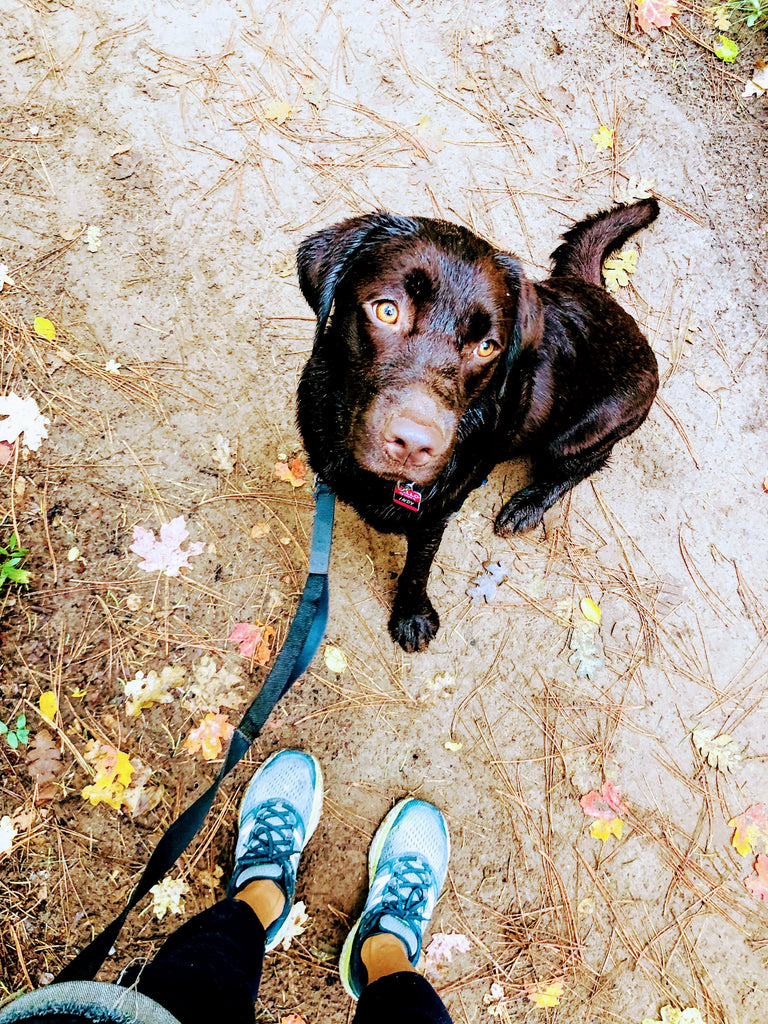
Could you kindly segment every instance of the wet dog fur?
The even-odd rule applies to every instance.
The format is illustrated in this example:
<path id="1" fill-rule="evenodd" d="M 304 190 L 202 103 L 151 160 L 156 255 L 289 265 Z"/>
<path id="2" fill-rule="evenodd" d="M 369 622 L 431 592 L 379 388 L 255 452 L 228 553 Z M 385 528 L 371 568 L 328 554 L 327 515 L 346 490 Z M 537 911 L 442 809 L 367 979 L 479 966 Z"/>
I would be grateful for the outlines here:
<path id="1" fill-rule="evenodd" d="M 505 537 L 536 527 L 545 511 L 575 485 L 605 465 L 615 443 L 638 428 L 647 415 L 659 384 L 656 359 L 636 323 L 602 287 L 601 266 L 606 255 L 658 216 L 658 203 L 652 199 L 620 206 L 575 224 L 552 255 L 552 276 L 540 283 L 528 281 L 518 260 L 458 225 L 432 219 L 379 213 L 349 219 L 310 236 L 298 250 L 300 288 L 317 318 L 315 343 L 298 388 L 298 422 L 311 467 L 338 495 L 379 531 L 406 534 L 408 553 L 395 595 L 389 627 L 392 638 L 408 651 L 424 650 L 437 631 L 440 621 L 427 593 L 428 575 L 449 518 L 498 463 L 519 455 L 530 458 L 532 481 L 505 501 L 495 521 L 495 531 Z M 398 481 L 413 484 L 423 495 L 418 512 L 393 503 L 393 490 Z"/>

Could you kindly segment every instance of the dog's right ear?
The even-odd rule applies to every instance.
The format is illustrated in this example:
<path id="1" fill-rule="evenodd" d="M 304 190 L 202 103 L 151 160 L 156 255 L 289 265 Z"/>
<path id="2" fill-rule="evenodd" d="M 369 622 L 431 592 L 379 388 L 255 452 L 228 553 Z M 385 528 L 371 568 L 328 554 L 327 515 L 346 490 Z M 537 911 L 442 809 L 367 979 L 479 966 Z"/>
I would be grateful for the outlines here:
<path id="1" fill-rule="evenodd" d="M 337 286 L 359 258 L 380 242 L 413 234 L 419 226 L 415 220 L 384 213 L 375 213 L 346 220 L 323 230 L 304 240 L 299 247 L 297 257 L 299 283 L 304 296 L 317 318 L 316 340 L 322 337 L 332 307 Z"/>

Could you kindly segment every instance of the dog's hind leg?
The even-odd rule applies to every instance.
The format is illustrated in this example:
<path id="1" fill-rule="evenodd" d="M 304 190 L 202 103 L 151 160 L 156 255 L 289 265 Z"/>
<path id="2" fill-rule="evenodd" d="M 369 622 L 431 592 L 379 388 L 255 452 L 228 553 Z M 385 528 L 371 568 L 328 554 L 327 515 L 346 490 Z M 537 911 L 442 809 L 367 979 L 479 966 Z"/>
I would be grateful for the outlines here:
<path id="1" fill-rule="evenodd" d="M 405 565 L 399 579 L 388 626 L 392 639 L 408 652 L 424 651 L 439 629 L 439 617 L 427 594 L 427 584 L 430 571 L 448 520 L 430 524 L 407 535 L 407 553 Z"/>
<path id="2" fill-rule="evenodd" d="M 612 448 L 611 444 L 607 449 L 603 447 L 591 453 L 585 453 L 546 462 L 534 462 L 533 467 L 535 478 L 533 482 L 514 494 L 502 507 L 496 518 L 494 529 L 498 535 L 505 537 L 531 530 L 539 524 L 545 512 L 578 483 L 605 466 Z"/>

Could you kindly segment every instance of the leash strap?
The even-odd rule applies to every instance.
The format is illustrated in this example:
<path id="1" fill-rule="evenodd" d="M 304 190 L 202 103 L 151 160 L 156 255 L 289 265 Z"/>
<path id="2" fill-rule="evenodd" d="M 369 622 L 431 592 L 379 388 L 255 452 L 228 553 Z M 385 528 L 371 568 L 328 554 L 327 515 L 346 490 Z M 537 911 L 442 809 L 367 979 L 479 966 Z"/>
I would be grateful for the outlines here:
<path id="1" fill-rule="evenodd" d="M 284 644 L 259 693 L 245 713 L 231 739 L 223 765 L 214 783 L 170 825 L 155 847 L 135 889 L 120 914 L 54 978 L 56 982 L 92 979 L 103 964 L 130 912 L 175 863 L 200 830 L 223 781 L 245 755 L 278 702 L 307 668 L 322 641 L 328 616 L 328 572 L 335 504 L 335 496 L 325 484 L 317 482 L 315 493 L 315 511 L 309 573 L 297 611 Z"/>

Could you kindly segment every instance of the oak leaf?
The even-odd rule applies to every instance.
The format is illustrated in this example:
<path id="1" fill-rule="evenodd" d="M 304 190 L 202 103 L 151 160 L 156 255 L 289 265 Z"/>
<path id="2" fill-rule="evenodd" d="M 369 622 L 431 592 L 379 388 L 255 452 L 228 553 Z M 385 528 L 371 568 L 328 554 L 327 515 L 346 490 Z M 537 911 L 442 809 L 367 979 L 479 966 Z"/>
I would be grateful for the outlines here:
<path id="1" fill-rule="evenodd" d="M 629 276 L 635 272 L 638 256 L 637 250 L 626 249 L 614 257 L 607 259 L 604 263 L 602 272 L 608 292 L 616 293 L 620 287 L 626 287 L 629 282 Z"/>
<path id="2" fill-rule="evenodd" d="M 692 730 L 691 737 L 696 747 L 711 767 L 723 772 L 733 771 L 742 761 L 742 751 L 740 745 L 727 733 L 717 734 L 717 730 L 709 726 L 700 725 Z"/>
<path id="3" fill-rule="evenodd" d="M 153 912 L 159 921 L 168 913 L 179 915 L 183 913 L 184 909 L 183 897 L 189 890 L 187 883 L 182 879 L 175 879 L 167 877 L 150 889 L 153 899 Z"/>
<path id="4" fill-rule="evenodd" d="M 215 659 L 208 655 L 204 655 L 192 663 L 193 681 L 188 684 L 182 699 L 183 705 L 194 713 L 217 712 L 223 707 L 232 708 L 239 707 L 245 700 L 242 690 L 245 682 L 240 666 L 232 670 L 223 664 L 218 669 Z"/>
<path id="5" fill-rule="evenodd" d="M 142 710 L 152 707 L 154 703 L 167 704 L 173 702 L 173 697 L 169 691 L 172 687 L 179 688 L 183 686 L 186 669 L 181 666 L 165 666 L 159 675 L 155 670 L 150 670 L 146 677 L 143 671 L 139 671 L 133 679 L 125 682 L 124 689 L 126 700 L 126 712 L 131 717 L 137 717 Z"/>
<path id="6" fill-rule="evenodd" d="M 209 713 L 198 726 L 192 729 L 183 744 L 185 751 L 191 756 L 198 752 L 208 761 L 214 760 L 220 756 L 224 743 L 228 742 L 234 731 L 234 727 L 223 714 Z"/>
<path id="7" fill-rule="evenodd" d="M 109 744 L 103 744 L 99 741 L 91 741 L 85 752 L 85 758 L 96 766 L 96 773 L 92 784 L 85 786 L 81 791 L 81 796 L 95 806 L 103 802 L 116 810 L 120 809 L 124 793 L 130 782 L 134 769 L 128 755 Z"/>
<path id="8" fill-rule="evenodd" d="M 32 741 L 27 752 L 27 768 L 37 787 L 35 802 L 38 807 L 55 800 L 58 790 L 54 784 L 61 774 L 62 768 L 62 761 L 60 749 L 49 732 L 42 728 L 37 732 Z"/>

